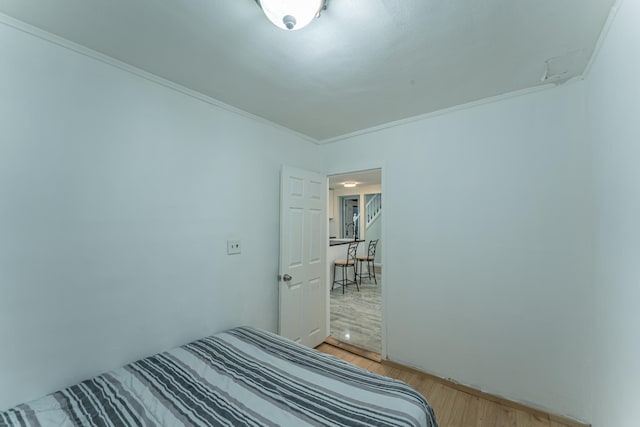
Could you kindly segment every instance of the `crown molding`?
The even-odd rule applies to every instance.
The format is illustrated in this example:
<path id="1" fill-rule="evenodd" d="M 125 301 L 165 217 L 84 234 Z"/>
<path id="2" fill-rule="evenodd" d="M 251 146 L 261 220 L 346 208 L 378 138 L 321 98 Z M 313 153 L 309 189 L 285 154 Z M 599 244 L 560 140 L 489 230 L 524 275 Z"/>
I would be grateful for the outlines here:
<path id="1" fill-rule="evenodd" d="M 0 12 L 0 23 L 17 30 L 103 63 L 164 87 L 175 91 L 225 111 L 238 115 L 242 117 L 274 128 L 296 136 L 303 140 L 318 145 L 318 140 L 273 122 L 230 105 L 211 97 L 126 63 L 64 38 L 48 32 L 4 14 Z"/>

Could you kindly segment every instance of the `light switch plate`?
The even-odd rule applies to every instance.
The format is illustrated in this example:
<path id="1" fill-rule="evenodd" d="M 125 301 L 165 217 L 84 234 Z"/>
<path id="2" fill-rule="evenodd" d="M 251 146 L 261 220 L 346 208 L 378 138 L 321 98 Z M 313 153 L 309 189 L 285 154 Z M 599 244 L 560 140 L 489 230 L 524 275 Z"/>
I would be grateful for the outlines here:
<path id="1" fill-rule="evenodd" d="M 240 254 L 241 252 L 241 244 L 240 240 L 227 240 L 227 254 L 229 255 Z"/>

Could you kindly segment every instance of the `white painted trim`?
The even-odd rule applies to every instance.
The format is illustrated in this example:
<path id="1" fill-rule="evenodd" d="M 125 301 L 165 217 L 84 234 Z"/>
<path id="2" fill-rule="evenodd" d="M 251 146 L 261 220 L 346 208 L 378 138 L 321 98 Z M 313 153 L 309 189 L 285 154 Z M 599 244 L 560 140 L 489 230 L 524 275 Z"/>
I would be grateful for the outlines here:
<path id="1" fill-rule="evenodd" d="M 614 21 L 624 1 L 625 0 L 616 0 L 614 4 L 611 8 L 610 12 L 604 24 L 601 32 L 591 56 L 582 74 L 584 79 L 586 79 L 590 73 L 592 67 L 598 56 L 611 28 Z"/>
<path id="2" fill-rule="evenodd" d="M 553 83 L 548 83 L 537 86 L 507 93 L 470 102 L 453 106 L 432 112 L 403 119 L 368 128 L 331 138 L 318 141 L 317 143 L 321 145 L 347 140 L 355 137 L 377 132 L 387 129 L 457 111 L 473 108 L 482 105 L 497 102 L 554 88 L 559 85 Z M 625 0 L 616 0 L 603 27 L 593 52 L 584 70 L 581 74 L 570 79 L 562 84 L 572 83 L 586 79 L 606 37 L 618 12 L 624 1 Z"/>
<path id="3" fill-rule="evenodd" d="M 240 109 L 161 77 L 133 66 L 84 46 L 53 34 L 2 13 L 0 13 L 0 23 L 33 36 L 88 57 L 137 76 L 144 79 L 216 107 L 243 117 L 272 127 L 292 134 L 308 142 L 318 145 L 319 141 L 308 136 L 263 118 Z"/>
<path id="4" fill-rule="evenodd" d="M 388 338 L 388 324 L 387 305 L 389 293 L 389 282 L 387 278 L 386 268 L 382 268 L 381 274 L 382 292 L 382 314 L 381 318 L 382 324 L 381 336 L 382 340 L 382 347 L 381 356 L 384 360 L 388 358 Z M 387 191 L 387 166 L 386 161 L 380 165 L 381 173 L 381 193 L 384 195 Z M 388 216 L 384 215 L 381 219 L 381 230 L 380 239 L 384 242 L 387 235 L 387 230 Z M 388 246 L 386 246 L 382 253 L 382 264 L 387 265 Z M 383 197 L 381 210 L 385 208 L 385 200 L 388 200 L 388 197 Z"/>
<path id="5" fill-rule="evenodd" d="M 104 63 L 201 101 L 213 106 L 255 121 L 290 133 L 308 142 L 318 145 L 333 143 L 372 133 L 449 113 L 479 106 L 554 88 L 556 84 L 550 83 L 494 96 L 395 121 L 322 140 L 318 140 L 309 136 L 232 106 L 216 99 L 168 80 L 66 39 L 45 31 L 0 12 L 0 23 Z M 584 80 L 589 73 L 612 24 L 624 0 L 616 0 L 605 23 L 590 59 L 583 73 L 572 80 Z"/>
<path id="6" fill-rule="evenodd" d="M 482 105 L 502 101 L 508 99 L 522 96 L 533 93 L 539 92 L 557 87 L 557 85 L 553 83 L 548 83 L 530 88 L 524 89 L 490 97 L 446 108 L 432 112 L 403 119 L 364 129 L 343 135 L 318 141 L 318 144 L 322 145 L 347 140 L 359 136 L 376 132 L 414 122 L 423 120 L 441 115 L 472 108 Z"/>

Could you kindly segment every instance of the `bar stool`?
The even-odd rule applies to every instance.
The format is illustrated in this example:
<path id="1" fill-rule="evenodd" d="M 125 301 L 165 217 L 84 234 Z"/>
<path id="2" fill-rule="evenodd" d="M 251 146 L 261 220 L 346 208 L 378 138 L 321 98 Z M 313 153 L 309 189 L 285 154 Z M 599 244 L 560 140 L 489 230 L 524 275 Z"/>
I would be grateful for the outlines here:
<path id="1" fill-rule="evenodd" d="M 377 285 L 377 281 L 375 273 L 375 267 L 374 263 L 376 250 L 379 239 L 375 239 L 370 241 L 368 247 L 368 252 L 366 256 L 358 256 L 356 257 L 358 264 L 357 270 L 359 273 L 356 272 L 356 278 L 360 277 L 360 284 L 362 284 L 362 278 L 364 275 L 362 271 L 362 263 L 365 262 L 367 263 L 367 276 L 370 281 L 371 277 L 371 273 L 373 270 L 373 276 L 375 284 Z"/>
<path id="2" fill-rule="evenodd" d="M 357 289 L 359 293 L 359 289 L 357 281 L 356 261 L 357 249 L 359 242 L 350 242 L 347 251 L 347 259 L 338 259 L 334 261 L 334 266 L 333 271 L 334 275 L 334 279 L 331 290 L 333 290 L 334 285 L 336 284 L 342 285 L 342 290 L 343 294 L 346 286 L 350 284 L 356 284 Z M 336 280 L 336 270 L 339 266 L 342 270 L 342 278 L 340 281 Z M 354 280 L 348 280 L 347 276 L 348 268 L 353 268 Z"/>

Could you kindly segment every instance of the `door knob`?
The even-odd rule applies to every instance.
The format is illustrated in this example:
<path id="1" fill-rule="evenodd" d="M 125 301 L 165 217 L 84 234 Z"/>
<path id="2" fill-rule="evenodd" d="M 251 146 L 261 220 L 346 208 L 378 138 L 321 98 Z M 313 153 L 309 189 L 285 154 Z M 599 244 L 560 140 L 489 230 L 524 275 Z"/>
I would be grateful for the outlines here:
<path id="1" fill-rule="evenodd" d="M 284 282 L 288 282 L 292 280 L 292 276 L 291 276 L 288 274 L 284 274 L 283 279 Z"/>

